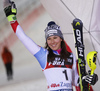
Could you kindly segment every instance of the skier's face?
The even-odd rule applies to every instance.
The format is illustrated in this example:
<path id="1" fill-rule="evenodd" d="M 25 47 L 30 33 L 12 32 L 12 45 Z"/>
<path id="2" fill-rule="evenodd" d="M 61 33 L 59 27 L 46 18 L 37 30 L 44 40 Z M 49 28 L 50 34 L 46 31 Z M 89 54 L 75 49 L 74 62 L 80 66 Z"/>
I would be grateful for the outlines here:
<path id="1" fill-rule="evenodd" d="M 61 49 L 61 43 L 62 39 L 58 36 L 51 36 L 47 38 L 47 43 L 48 45 L 51 49 L 57 51 L 55 50 Z"/>

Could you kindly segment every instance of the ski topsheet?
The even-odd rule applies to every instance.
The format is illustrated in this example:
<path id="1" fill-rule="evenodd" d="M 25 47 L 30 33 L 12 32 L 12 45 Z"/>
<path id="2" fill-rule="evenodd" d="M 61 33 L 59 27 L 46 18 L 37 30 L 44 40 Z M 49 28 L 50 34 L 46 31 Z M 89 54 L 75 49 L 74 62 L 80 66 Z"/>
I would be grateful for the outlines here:
<path id="1" fill-rule="evenodd" d="M 79 78 L 80 83 L 80 87 L 81 91 L 89 91 L 87 90 L 89 89 L 86 90 L 86 89 L 88 86 L 88 84 L 86 88 L 82 83 L 82 77 L 86 75 L 86 68 L 85 67 L 86 63 L 84 53 L 84 47 L 83 38 L 83 34 L 82 27 L 83 29 L 83 24 L 81 20 L 76 18 L 75 20 L 74 18 L 72 25 L 73 23 L 73 29 L 75 41 L 75 46 L 77 55 L 78 63 L 78 68 L 79 74 L 80 80 Z"/>

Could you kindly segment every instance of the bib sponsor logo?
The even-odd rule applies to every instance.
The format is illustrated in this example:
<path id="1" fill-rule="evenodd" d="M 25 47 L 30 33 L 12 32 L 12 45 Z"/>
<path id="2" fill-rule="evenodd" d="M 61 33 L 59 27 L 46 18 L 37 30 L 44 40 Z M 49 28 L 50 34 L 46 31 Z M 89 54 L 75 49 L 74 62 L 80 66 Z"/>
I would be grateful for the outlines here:
<path id="1" fill-rule="evenodd" d="M 62 65 L 63 67 L 64 63 L 65 60 L 61 60 L 61 59 L 57 57 L 57 59 L 56 57 L 52 64 L 50 61 L 49 64 L 50 66 L 51 64 L 54 65 Z"/>
<path id="2" fill-rule="evenodd" d="M 56 57 L 54 61 L 52 62 L 54 63 L 50 62 L 49 63 L 49 67 L 52 63 L 52 65 L 59 65 L 64 66 L 66 64 L 64 59 L 61 60 L 61 58 Z M 73 59 L 71 58 L 67 58 L 68 64 L 73 64 Z"/>
<path id="3" fill-rule="evenodd" d="M 61 82 L 57 84 L 56 83 L 52 83 L 49 87 L 48 85 L 48 89 L 51 88 L 64 87 L 68 88 L 72 88 L 72 87 L 71 83 L 67 83 Z"/>

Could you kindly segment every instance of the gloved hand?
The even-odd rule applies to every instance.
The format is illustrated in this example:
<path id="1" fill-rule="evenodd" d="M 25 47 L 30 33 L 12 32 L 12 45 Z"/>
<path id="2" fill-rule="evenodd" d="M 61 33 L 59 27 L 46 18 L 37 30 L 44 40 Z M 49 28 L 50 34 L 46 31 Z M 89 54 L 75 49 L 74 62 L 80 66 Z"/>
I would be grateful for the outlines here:
<path id="1" fill-rule="evenodd" d="M 11 0 L 5 0 L 4 3 L 3 8 L 4 6 L 4 11 L 7 18 L 10 23 L 14 23 L 17 19 L 16 20 L 17 9 L 15 3 L 10 1 Z"/>
<path id="2" fill-rule="evenodd" d="M 90 76 L 91 72 L 90 70 L 88 73 L 88 75 L 87 75 L 82 78 L 82 82 L 83 84 L 88 83 L 91 85 L 95 85 L 98 80 L 98 75 L 94 73 L 95 74 L 91 75 Z"/>

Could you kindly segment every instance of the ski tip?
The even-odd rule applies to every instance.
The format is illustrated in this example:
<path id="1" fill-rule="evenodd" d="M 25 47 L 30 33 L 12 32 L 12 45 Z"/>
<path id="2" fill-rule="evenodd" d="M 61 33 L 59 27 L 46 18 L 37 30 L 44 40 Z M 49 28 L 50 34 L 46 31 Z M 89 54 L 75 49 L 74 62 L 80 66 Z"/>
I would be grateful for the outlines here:
<path id="1" fill-rule="evenodd" d="M 72 21 L 74 22 L 78 22 L 82 23 L 82 21 L 78 18 L 76 18 Z"/>
<path id="2" fill-rule="evenodd" d="M 83 23 L 80 19 L 76 18 L 73 20 L 72 26 L 78 28 L 78 26 L 81 26 L 82 28 L 83 24 Z"/>

